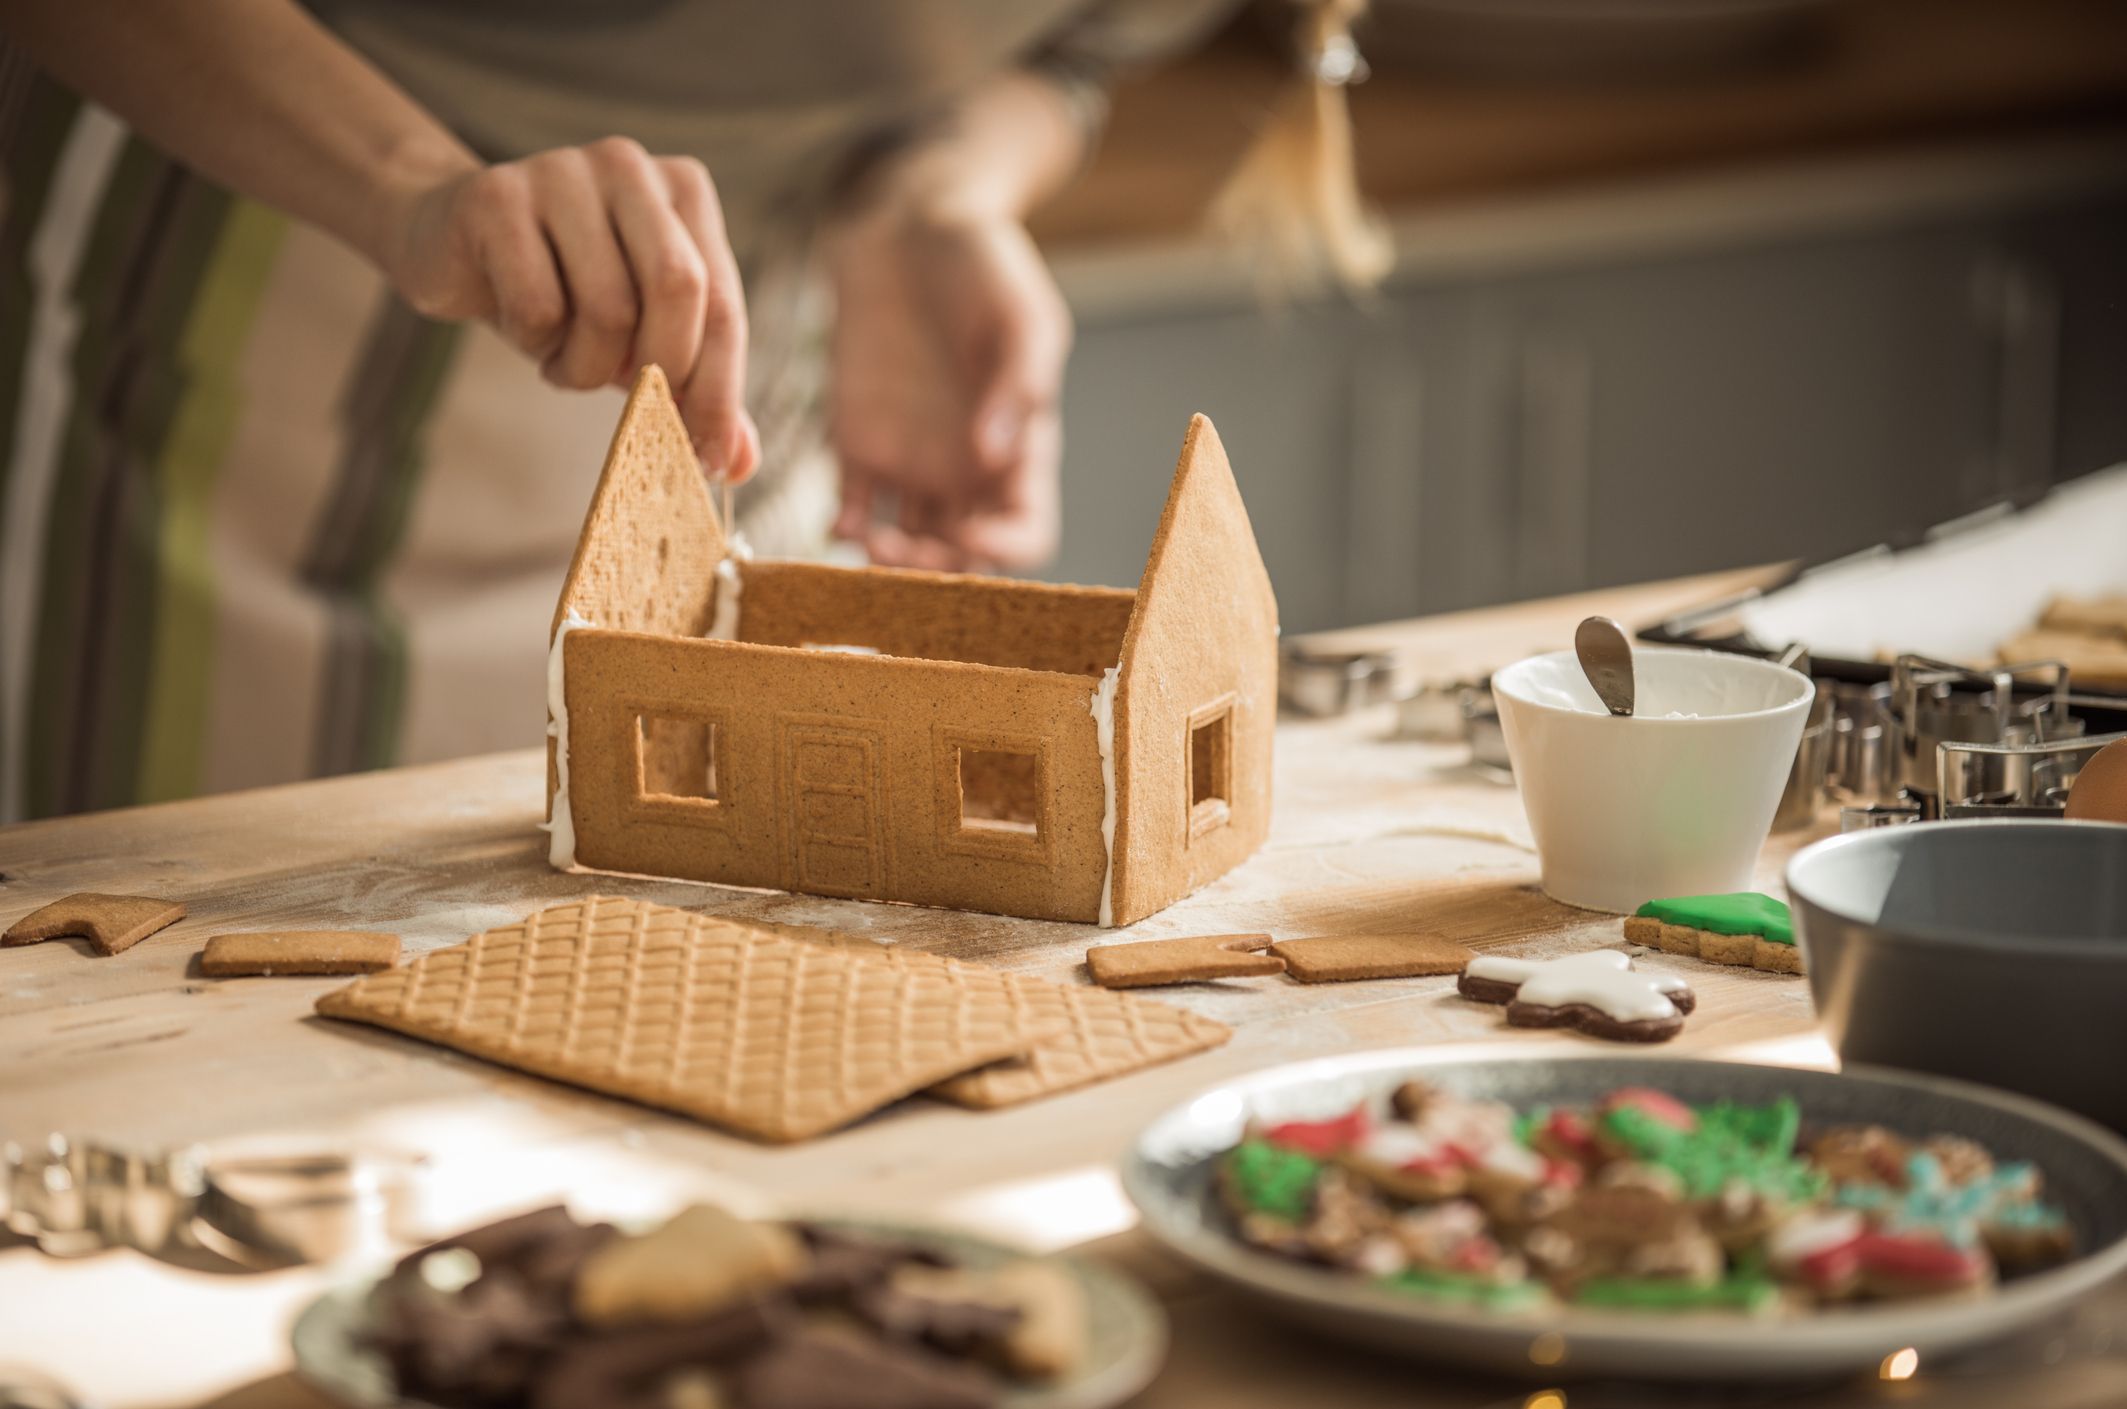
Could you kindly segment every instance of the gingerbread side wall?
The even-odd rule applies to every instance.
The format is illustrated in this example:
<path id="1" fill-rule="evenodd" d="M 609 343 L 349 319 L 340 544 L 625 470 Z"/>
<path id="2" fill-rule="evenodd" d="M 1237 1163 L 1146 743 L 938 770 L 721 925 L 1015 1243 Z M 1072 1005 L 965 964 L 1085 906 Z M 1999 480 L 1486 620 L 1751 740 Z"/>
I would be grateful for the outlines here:
<path id="1" fill-rule="evenodd" d="M 1117 827 L 1112 863 L 1112 923 L 1124 925 L 1163 908 L 1232 869 L 1261 845 L 1269 830 L 1277 665 L 1277 614 L 1274 594 L 1224 448 L 1208 417 L 1193 416 L 1125 637 L 1115 706 Z"/>
<path id="2" fill-rule="evenodd" d="M 715 571 L 727 548 L 705 477 L 662 371 L 651 365 L 639 374 L 611 442 L 553 618 L 554 628 L 571 612 L 603 628 L 695 637 L 708 628 L 713 607 Z"/>
<path id="3" fill-rule="evenodd" d="M 706 629 L 713 613 L 716 568 L 727 547 L 700 465 L 661 369 L 649 365 L 638 376 L 611 440 L 550 625 L 550 647 L 563 621 L 572 615 L 597 626 L 696 637 Z M 559 783 L 555 740 L 548 738 L 548 820 Z"/>

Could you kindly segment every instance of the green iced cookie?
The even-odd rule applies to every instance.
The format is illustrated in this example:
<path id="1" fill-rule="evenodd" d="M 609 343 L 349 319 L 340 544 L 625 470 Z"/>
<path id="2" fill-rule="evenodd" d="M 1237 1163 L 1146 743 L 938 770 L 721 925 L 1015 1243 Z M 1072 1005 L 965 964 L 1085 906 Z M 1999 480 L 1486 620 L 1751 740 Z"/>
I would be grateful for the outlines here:
<path id="1" fill-rule="evenodd" d="M 1573 1298 L 1576 1304 L 1616 1309 L 1654 1311 L 1714 1310 L 1760 1311 L 1777 1303 L 1780 1293 L 1775 1283 L 1752 1274 L 1733 1274 L 1711 1285 L 1699 1285 L 1674 1279 L 1624 1277 L 1595 1279 L 1579 1287 Z"/>
<path id="2" fill-rule="evenodd" d="M 1816 1197 L 1823 1185 L 1823 1175 L 1792 1156 L 1799 1113 L 1792 1099 L 1784 1098 L 1761 1108 L 1723 1103 L 1697 1108 L 1698 1126 L 1684 1131 L 1632 1105 L 1620 1105 L 1601 1116 L 1601 1131 L 1636 1159 L 1670 1169 L 1682 1181 L 1688 1198 L 1712 1198 L 1736 1180 L 1768 1196 L 1800 1202 Z"/>
<path id="3" fill-rule="evenodd" d="M 1758 936 L 1778 944 L 1794 944 L 1791 910 L 1785 903 L 1761 893 L 1744 892 L 1650 900 L 1635 911 L 1639 917 L 1652 918 L 1668 924 L 1722 934 Z"/>
<path id="4" fill-rule="evenodd" d="M 1540 1284 L 1532 1282 L 1497 1283 L 1473 1275 L 1412 1268 L 1383 1279 L 1383 1284 L 1399 1292 L 1498 1310 L 1511 1310 L 1533 1305 L 1545 1299 L 1546 1291 Z"/>
<path id="5" fill-rule="evenodd" d="M 1229 1188 L 1247 1208 L 1295 1223 L 1304 1219 L 1311 1210 L 1314 1188 L 1323 1166 L 1320 1162 L 1306 1155 L 1259 1140 L 1247 1140 L 1233 1148 L 1224 1158 L 1223 1172 Z"/>

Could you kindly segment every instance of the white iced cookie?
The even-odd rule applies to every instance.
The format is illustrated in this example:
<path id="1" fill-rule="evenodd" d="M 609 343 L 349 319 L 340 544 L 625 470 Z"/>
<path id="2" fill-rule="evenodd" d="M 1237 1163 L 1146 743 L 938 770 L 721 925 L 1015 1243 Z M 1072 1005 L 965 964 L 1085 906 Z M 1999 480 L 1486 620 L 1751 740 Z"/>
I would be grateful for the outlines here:
<path id="1" fill-rule="evenodd" d="M 1565 1026 L 1614 1040 L 1661 1041 L 1675 1035 L 1696 1000 L 1687 984 L 1674 976 L 1638 971 L 1624 952 L 1602 949 L 1544 962 L 1483 955 L 1468 964 L 1458 986 L 1464 996 L 1480 1001 L 1506 1004 L 1508 1021 L 1518 1026 Z"/>

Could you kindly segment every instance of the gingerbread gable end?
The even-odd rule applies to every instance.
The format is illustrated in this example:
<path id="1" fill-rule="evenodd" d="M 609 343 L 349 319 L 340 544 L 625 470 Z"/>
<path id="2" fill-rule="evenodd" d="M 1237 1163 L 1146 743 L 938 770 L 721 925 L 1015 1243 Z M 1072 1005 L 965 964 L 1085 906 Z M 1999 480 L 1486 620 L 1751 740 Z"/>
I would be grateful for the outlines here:
<path id="1" fill-rule="evenodd" d="M 1272 740 L 1276 709 L 1277 619 L 1274 594 L 1223 445 L 1208 417 L 1193 416 L 1123 642 L 1116 700 L 1117 828 L 1113 856 L 1113 920 L 1120 925 L 1153 912 L 1226 872 L 1258 847 L 1268 831 Z"/>
<path id="2" fill-rule="evenodd" d="M 611 442 L 557 606 L 552 630 L 571 614 L 598 627 L 672 635 L 699 636 L 711 623 L 716 567 L 725 555 L 726 542 L 705 477 L 663 373 L 653 365 L 639 373 Z"/>

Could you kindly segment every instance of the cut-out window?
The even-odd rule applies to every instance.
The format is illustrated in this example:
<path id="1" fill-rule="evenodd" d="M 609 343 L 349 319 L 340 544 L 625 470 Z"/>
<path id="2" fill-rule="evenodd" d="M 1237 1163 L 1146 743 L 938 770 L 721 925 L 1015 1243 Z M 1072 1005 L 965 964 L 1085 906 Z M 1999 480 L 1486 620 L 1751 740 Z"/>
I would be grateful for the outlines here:
<path id="1" fill-rule="evenodd" d="M 955 746 L 958 777 L 960 830 L 985 836 L 1039 838 L 1042 788 L 1040 758 L 1036 753 L 967 747 Z"/>
<path id="2" fill-rule="evenodd" d="M 1230 817 L 1232 784 L 1231 759 L 1232 704 L 1228 700 L 1196 714 L 1191 718 L 1188 743 L 1190 788 L 1190 830 L 1193 835 L 1224 825 Z"/>
<path id="3" fill-rule="evenodd" d="M 715 723 L 704 719 L 643 713 L 637 717 L 641 791 L 645 798 L 705 804 L 720 803 L 716 750 L 717 734 Z"/>

